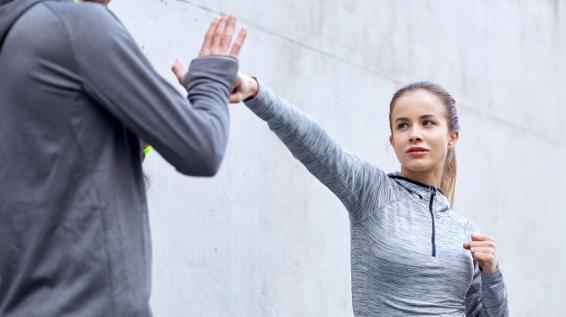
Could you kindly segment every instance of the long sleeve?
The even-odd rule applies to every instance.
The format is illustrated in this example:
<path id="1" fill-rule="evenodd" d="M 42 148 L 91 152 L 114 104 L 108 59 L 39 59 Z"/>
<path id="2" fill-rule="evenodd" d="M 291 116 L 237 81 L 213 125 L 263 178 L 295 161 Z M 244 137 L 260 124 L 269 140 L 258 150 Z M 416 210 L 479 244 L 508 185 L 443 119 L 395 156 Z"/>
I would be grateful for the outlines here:
<path id="1" fill-rule="evenodd" d="M 466 299 L 466 316 L 474 317 L 478 316 L 485 317 L 505 317 L 509 316 L 509 312 L 507 298 L 507 292 L 501 272 L 498 267 L 497 271 L 490 275 L 485 274 L 480 271 L 478 265 L 475 265 L 474 277 Z"/>
<path id="2" fill-rule="evenodd" d="M 211 56 L 196 59 L 191 63 L 186 81 L 188 100 L 182 96 L 153 69 L 125 28 L 110 12 L 99 6 L 98 10 L 89 9 L 89 15 L 85 15 L 85 21 L 77 26 L 67 28 L 73 48 L 76 63 L 82 86 L 89 95 L 139 137 L 150 144 L 181 173 L 198 176 L 209 176 L 215 174 L 223 157 L 227 144 L 229 125 L 228 99 L 231 87 L 238 70 L 238 60 L 229 57 Z"/>
<path id="3" fill-rule="evenodd" d="M 388 178 L 385 173 L 371 164 L 343 150 L 325 131 L 320 125 L 285 100 L 276 96 L 272 90 L 260 82 L 260 91 L 255 98 L 245 103 L 255 114 L 267 122 L 270 128 L 282 141 L 296 158 L 318 179 L 334 193 L 338 196 L 354 218 L 359 220 L 365 218 L 368 210 L 374 210 L 391 198 L 391 191 Z M 374 208 L 369 208 L 368 204 L 375 204 Z"/>

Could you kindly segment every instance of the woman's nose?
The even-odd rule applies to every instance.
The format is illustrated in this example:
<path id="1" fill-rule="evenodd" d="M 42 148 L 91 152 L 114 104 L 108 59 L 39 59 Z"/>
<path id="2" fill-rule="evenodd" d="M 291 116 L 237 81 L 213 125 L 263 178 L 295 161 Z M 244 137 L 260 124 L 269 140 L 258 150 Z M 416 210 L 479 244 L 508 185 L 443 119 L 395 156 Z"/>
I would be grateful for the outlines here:
<path id="1" fill-rule="evenodd" d="M 415 129 L 413 129 L 409 137 L 409 141 L 412 143 L 420 141 L 422 141 L 422 139 L 419 132 Z"/>
<path id="2" fill-rule="evenodd" d="M 412 143 L 417 142 L 423 140 L 419 137 L 417 136 L 414 136 L 410 137 L 409 141 Z"/>

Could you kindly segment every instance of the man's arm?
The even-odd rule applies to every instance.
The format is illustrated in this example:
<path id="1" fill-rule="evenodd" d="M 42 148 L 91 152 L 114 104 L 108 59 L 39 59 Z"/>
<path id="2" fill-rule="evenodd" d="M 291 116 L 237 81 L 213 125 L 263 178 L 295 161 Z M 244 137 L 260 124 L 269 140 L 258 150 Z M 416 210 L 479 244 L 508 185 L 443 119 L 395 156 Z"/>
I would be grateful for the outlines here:
<path id="1" fill-rule="evenodd" d="M 229 117 L 227 105 L 229 93 L 238 69 L 237 54 L 230 55 L 235 50 L 231 45 L 232 33 L 236 24 L 235 17 L 225 16 L 217 19 L 211 24 L 203 45 L 209 48 L 208 52 L 193 60 L 185 84 L 188 94 L 188 100 L 182 96 L 154 70 L 126 29 L 108 10 L 101 6 L 88 5 L 89 8 L 80 24 L 73 25 L 73 29 L 67 27 L 74 52 L 81 83 L 88 94 L 137 135 L 150 144 L 181 173 L 196 176 L 210 176 L 215 174 L 223 157 L 227 142 L 229 123 Z M 245 34 L 239 36 L 234 46 L 241 46 L 245 38 Z"/>

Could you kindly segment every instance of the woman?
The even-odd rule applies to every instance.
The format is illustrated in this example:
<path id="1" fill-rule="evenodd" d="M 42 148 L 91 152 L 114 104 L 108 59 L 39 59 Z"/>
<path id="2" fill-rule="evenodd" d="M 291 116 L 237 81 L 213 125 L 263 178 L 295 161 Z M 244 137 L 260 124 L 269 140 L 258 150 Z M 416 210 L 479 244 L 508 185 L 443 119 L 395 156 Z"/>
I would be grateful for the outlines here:
<path id="1" fill-rule="evenodd" d="M 408 85 L 395 93 L 390 104 L 389 124 L 391 132 L 390 141 L 401 164 L 401 172 L 386 174 L 374 165 L 346 152 L 328 136 L 319 125 L 286 101 L 276 96 L 272 90 L 250 77 L 239 74 L 230 101 L 234 103 L 242 101 L 257 115 L 267 122 L 269 126 L 308 170 L 338 196 L 349 212 L 351 225 L 351 251 L 353 308 L 356 316 L 405 316 L 409 315 L 476 316 L 508 316 L 506 288 L 498 266 L 493 238 L 479 234 L 476 226 L 452 210 L 456 172 L 455 146 L 459 136 L 458 118 L 454 99 L 440 86 L 425 82 Z M 183 73 L 178 65 L 173 70 L 180 79 Z"/>

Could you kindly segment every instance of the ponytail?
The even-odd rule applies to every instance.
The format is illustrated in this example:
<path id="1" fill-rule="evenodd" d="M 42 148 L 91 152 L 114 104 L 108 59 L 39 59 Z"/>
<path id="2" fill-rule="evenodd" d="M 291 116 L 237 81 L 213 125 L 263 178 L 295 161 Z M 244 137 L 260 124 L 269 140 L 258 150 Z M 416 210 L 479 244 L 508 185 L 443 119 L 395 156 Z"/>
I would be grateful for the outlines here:
<path id="1" fill-rule="evenodd" d="M 450 202 L 450 207 L 453 208 L 455 199 L 455 189 L 457 174 L 457 163 L 455 149 L 449 147 L 445 163 L 440 188 L 443 192 Z"/>

